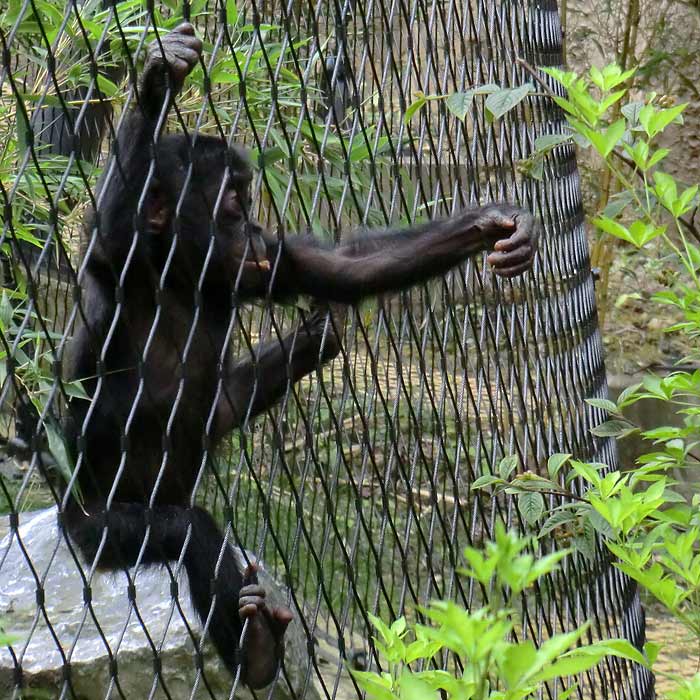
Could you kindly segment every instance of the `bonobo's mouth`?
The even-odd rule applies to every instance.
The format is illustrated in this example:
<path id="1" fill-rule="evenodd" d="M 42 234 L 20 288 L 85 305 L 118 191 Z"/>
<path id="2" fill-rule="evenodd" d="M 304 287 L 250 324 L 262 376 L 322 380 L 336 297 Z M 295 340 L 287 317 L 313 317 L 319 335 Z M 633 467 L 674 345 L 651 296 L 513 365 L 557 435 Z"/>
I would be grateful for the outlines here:
<path id="1" fill-rule="evenodd" d="M 269 272 L 271 268 L 270 263 L 267 259 L 263 258 L 258 260 L 245 260 L 241 262 L 243 269 L 254 270 L 261 270 Z"/>
<path id="2" fill-rule="evenodd" d="M 245 252 L 239 262 L 240 266 L 245 270 L 251 270 L 269 272 L 271 268 L 270 262 L 267 257 L 267 246 L 262 235 L 262 228 L 256 221 L 248 220 L 245 224 L 244 232 L 248 239 Z"/>

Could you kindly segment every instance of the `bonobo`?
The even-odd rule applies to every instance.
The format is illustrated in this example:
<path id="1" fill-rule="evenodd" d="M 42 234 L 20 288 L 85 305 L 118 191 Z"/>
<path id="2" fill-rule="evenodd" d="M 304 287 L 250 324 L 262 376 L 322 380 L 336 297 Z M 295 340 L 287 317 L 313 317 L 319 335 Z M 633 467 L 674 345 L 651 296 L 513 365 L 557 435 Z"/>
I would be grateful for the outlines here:
<path id="1" fill-rule="evenodd" d="M 245 421 L 271 407 L 293 383 L 339 352 L 339 340 L 327 328 L 326 302 L 352 304 L 369 295 L 400 290 L 443 273 L 479 251 L 491 251 L 488 260 L 496 274 L 509 278 L 530 268 L 536 247 L 533 217 L 511 205 L 489 205 L 399 231 L 363 233 L 335 247 L 308 236 L 270 236 L 249 218 L 251 171 L 244 151 L 210 136 L 160 135 L 161 127 L 187 74 L 198 62 L 202 46 L 191 25 L 185 23 L 149 47 L 135 107 L 125 116 L 113 153 L 98 186 L 96 211 L 88 218 L 81 276 L 82 317 L 74 336 L 67 378 L 82 379 L 91 401 L 71 400 L 66 430 L 76 469 L 79 499 L 68 494 L 62 520 L 68 534 L 87 559 L 105 570 L 184 559 L 194 606 L 203 621 L 210 616 L 209 633 L 221 657 L 233 673 L 240 662 L 243 681 L 255 688 L 272 681 L 282 660 L 284 632 L 292 612 L 268 605 L 253 568 L 242 571 L 212 516 L 192 502 L 202 464 L 221 439 Z M 303 293 L 319 300 L 318 310 L 306 316 L 297 332 L 257 348 L 255 361 L 237 361 L 228 353 L 234 302 L 259 297 L 278 299 Z M 248 624 L 243 653 L 236 652 L 245 620 Z"/>

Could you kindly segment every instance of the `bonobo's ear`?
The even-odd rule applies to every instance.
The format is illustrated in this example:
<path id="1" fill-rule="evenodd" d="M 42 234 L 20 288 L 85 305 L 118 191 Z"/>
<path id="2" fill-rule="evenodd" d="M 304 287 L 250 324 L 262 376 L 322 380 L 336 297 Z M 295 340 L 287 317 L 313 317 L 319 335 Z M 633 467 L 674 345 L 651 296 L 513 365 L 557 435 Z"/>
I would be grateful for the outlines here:
<path id="1" fill-rule="evenodd" d="M 146 223 L 148 233 L 155 234 L 163 233 L 168 223 L 169 217 L 169 210 L 166 198 L 162 188 L 158 181 L 154 181 L 149 189 L 145 207 Z"/>

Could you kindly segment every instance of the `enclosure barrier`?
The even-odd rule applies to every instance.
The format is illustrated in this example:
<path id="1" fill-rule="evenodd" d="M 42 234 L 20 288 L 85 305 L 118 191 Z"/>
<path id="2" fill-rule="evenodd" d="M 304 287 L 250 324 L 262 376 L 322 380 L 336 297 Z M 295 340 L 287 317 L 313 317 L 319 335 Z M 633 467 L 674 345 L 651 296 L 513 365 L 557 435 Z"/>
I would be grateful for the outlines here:
<path id="1" fill-rule="evenodd" d="M 438 281 L 351 308 L 343 319 L 341 354 L 287 390 L 279 403 L 255 420 L 246 420 L 215 457 L 205 449 L 192 501 L 214 512 L 230 542 L 264 563 L 266 579 L 295 614 L 285 666 L 270 693 L 287 697 L 340 698 L 357 694 L 346 665 L 376 667 L 367 613 L 415 618 L 417 606 L 436 596 L 478 606 L 486 594 L 457 575 L 463 548 L 488 539 L 497 520 L 525 530 L 513 501 L 470 490 L 471 483 L 509 454 L 517 455 L 520 469 L 539 470 L 554 451 L 616 465 L 615 443 L 589 434 L 604 416 L 583 399 L 607 394 L 575 155 L 570 146 L 559 146 L 547 157 L 541 179 L 528 177 L 521 166 L 539 135 L 563 132 L 563 115 L 546 97 L 530 97 L 502 119 L 488 124 L 482 99 L 474 99 L 461 122 L 437 99 L 405 119 L 416 94 L 445 95 L 483 84 L 517 86 L 531 79 L 515 59 L 534 66 L 561 65 L 561 34 L 556 3 L 550 0 L 382 0 L 125 2 L 15 0 L 1 10 L 0 181 L 4 290 L 0 308 L 2 355 L 0 407 L 6 454 L 1 465 L 0 625 L 12 639 L 0 652 L 0 687 L 3 697 L 118 698 L 226 698 L 241 690 L 241 679 L 217 669 L 215 655 L 194 653 L 202 629 L 189 606 L 182 557 L 162 569 L 140 565 L 126 573 L 101 573 L 64 538 L 54 511 L 67 503 L 56 483 L 71 476 L 60 431 L 66 399 L 81 388 L 61 380 L 68 342 L 82 313 L 79 228 L 112 142 L 125 122 L 123 108 L 139 99 L 133 87 L 155 25 L 161 34 L 189 17 L 205 41 L 204 53 L 169 119 L 170 131 L 215 134 L 254 149 L 254 215 L 276 233 L 308 230 L 339 241 L 352 227 L 393 225 L 443 215 L 478 202 L 513 200 L 534 211 L 543 225 L 538 257 L 531 272 L 512 281 L 497 280 L 479 257 Z M 522 601 L 522 635 L 538 641 L 591 620 L 590 639 L 623 636 L 641 647 L 645 624 L 636 589 L 592 538 L 587 558 L 578 554 Z M 256 359 L 255 343 L 280 337 L 309 313 L 302 299 L 281 308 L 264 301 L 252 307 L 222 299 L 231 309 L 230 336 L 238 357 Z M 581 680 L 578 698 L 647 700 L 654 697 L 653 678 L 644 670 L 611 657 Z M 558 697 L 554 684 L 544 695 Z"/>

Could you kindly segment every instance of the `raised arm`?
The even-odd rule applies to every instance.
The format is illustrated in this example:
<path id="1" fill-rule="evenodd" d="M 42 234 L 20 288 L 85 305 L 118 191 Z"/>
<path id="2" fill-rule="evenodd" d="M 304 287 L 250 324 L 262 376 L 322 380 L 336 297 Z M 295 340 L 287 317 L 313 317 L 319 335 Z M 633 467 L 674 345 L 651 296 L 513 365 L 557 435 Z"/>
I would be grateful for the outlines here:
<path id="1" fill-rule="evenodd" d="M 165 118 L 182 86 L 184 79 L 199 59 L 203 43 L 194 35 L 194 28 L 189 24 L 183 24 L 149 45 L 134 105 L 122 121 L 112 154 L 97 185 L 97 202 L 100 215 L 101 240 L 102 254 L 113 262 L 124 257 L 131 242 L 134 229 L 134 213 L 141 213 L 144 229 L 149 226 L 149 214 L 144 207 L 144 192 L 155 151 L 153 147 L 165 122 Z M 153 179 L 148 184 L 153 191 Z"/>
<path id="2" fill-rule="evenodd" d="M 508 204 L 493 204 L 468 210 L 452 218 L 436 220 L 404 230 L 364 234 L 336 247 L 326 246 L 313 237 L 288 237 L 283 241 L 277 275 L 273 283 L 273 293 L 280 294 L 301 293 L 331 301 L 354 303 L 367 296 L 400 290 L 444 273 L 469 257 L 483 251 L 492 251 L 487 260 L 496 274 L 506 277 L 514 277 L 530 268 L 536 249 L 536 231 L 534 219 L 528 212 Z M 274 259 L 277 243 L 269 245 L 269 258 Z"/>

